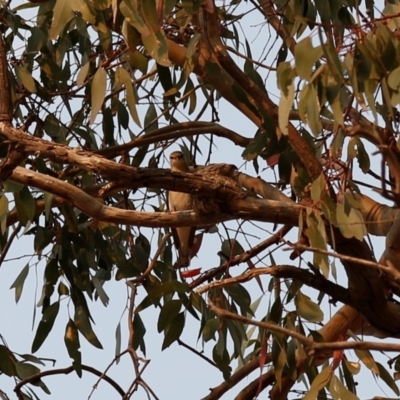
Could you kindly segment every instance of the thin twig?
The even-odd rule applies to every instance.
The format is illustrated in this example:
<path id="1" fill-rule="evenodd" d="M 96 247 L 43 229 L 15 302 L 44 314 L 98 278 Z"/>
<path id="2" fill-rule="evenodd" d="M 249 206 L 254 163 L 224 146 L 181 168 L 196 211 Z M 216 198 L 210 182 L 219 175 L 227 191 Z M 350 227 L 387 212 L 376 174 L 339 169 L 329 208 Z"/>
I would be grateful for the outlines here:
<path id="1" fill-rule="evenodd" d="M 138 386 L 141 386 L 145 391 L 149 399 L 150 398 L 150 394 L 157 400 L 159 399 L 154 392 L 144 380 L 141 376 L 144 371 L 148 365 L 150 361 L 142 359 L 138 356 L 136 351 L 134 347 L 135 331 L 134 326 L 134 308 L 136 293 L 136 285 L 132 283 L 131 287 L 131 291 L 129 307 L 128 314 L 128 323 L 129 331 L 128 348 L 127 350 L 131 356 L 135 371 L 136 378 L 132 382 L 130 386 L 124 395 L 122 399 L 127 400 L 131 397 L 132 393 L 138 389 Z M 140 370 L 139 368 L 139 364 L 141 360 L 144 364 Z M 154 261 L 159 257 L 156 255 L 153 260 Z M 161 244 L 159 249 L 162 247 Z"/>
<path id="2" fill-rule="evenodd" d="M 41 372 L 22 380 L 15 386 L 14 391 L 16 393 L 19 400 L 24 400 L 24 396 L 21 392 L 21 388 L 25 385 L 36 381 L 42 378 L 47 376 L 64 374 L 67 375 L 76 370 L 73 365 L 69 367 L 51 370 Z M 122 388 L 112 379 L 106 375 L 94 368 L 90 366 L 85 365 L 81 364 L 81 369 L 103 378 L 109 384 L 122 396 L 125 394 Z"/>
<path id="3" fill-rule="evenodd" d="M 262 268 L 255 268 L 247 271 L 236 277 L 231 277 L 217 281 L 211 282 L 196 289 L 197 294 L 202 294 L 209 291 L 209 290 L 245 282 L 250 280 L 257 276 L 264 275 L 268 275 L 281 278 L 296 279 L 300 281 L 304 284 L 317 290 L 323 291 L 333 298 L 336 301 L 351 305 L 351 301 L 348 290 L 343 287 L 328 280 L 321 274 L 315 274 L 307 270 L 288 265 L 281 265 Z"/>
<path id="4" fill-rule="evenodd" d="M 251 249 L 247 250 L 246 252 L 234 257 L 230 260 L 225 262 L 220 266 L 212 269 L 206 272 L 199 277 L 191 283 L 189 285 L 190 288 L 193 289 L 205 282 L 210 280 L 220 273 L 225 271 L 228 267 L 237 265 L 241 263 L 246 262 L 266 249 L 282 240 L 283 237 L 289 232 L 292 227 L 288 225 L 284 225 L 281 229 L 272 236 L 267 239 Z"/>
<path id="5" fill-rule="evenodd" d="M 300 341 L 302 343 L 309 348 L 312 346 L 312 341 L 303 335 L 299 333 L 280 326 L 274 323 L 270 322 L 262 322 L 248 318 L 215 306 L 209 298 L 208 301 L 210 310 L 214 312 L 220 318 L 226 318 L 235 320 L 243 323 L 248 325 L 252 325 L 275 332 L 282 333 Z"/>
<path id="6" fill-rule="evenodd" d="M 314 247 L 301 245 L 297 244 L 292 245 L 288 243 L 288 245 L 292 248 L 318 253 L 333 257 L 345 261 L 355 263 L 369 267 L 378 269 L 383 272 L 391 275 L 396 281 L 400 282 L 400 273 L 396 270 L 386 265 L 382 264 L 376 262 L 354 257 L 344 255 L 332 252 L 318 248 Z"/>
<path id="7" fill-rule="evenodd" d="M 102 373 L 98 380 L 95 383 L 92 388 L 92 390 L 89 395 L 88 398 L 88 400 L 91 398 L 94 392 L 97 388 L 101 380 L 105 378 L 106 374 L 115 362 L 125 354 L 127 353 L 127 350 L 124 351 L 120 353 L 121 354 L 116 355 L 112 361 Z"/>
<path id="8" fill-rule="evenodd" d="M 20 222 L 11 234 L 2 251 L 0 257 L 0 267 L 4 261 L 5 257 L 6 257 L 9 250 L 13 241 L 19 232 L 22 227 L 22 225 Z"/>
<path id="9" fill-rule="evenodd" d="M 274 67 L 268 66 L 261 63 L 241 53 L 235 49 L 229 46 L 226 46 L 226 49 L 231 52 L 244 59 L 262 68 L 264 68 L 271 71 L 275 71 L 278 70 Z"/>
<path id="10" fill-rule="evenodd" d="M 211 360 L 195 349 L 183 342 L 182 340 L 178 339 L 177 341 L 179 345 L 183 346 L 184 347 L 190 351 L 197 355 L 210 364 L 214 367 L 218 368 L 218 366 Z"/>

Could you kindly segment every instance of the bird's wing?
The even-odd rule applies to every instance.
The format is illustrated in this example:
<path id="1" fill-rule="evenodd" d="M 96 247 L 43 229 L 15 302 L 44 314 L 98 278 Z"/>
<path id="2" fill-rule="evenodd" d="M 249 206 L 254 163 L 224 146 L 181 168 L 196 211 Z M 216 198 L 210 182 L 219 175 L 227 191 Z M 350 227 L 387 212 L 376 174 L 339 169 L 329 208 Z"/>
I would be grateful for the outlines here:
<path id="1" fill-rule="evenodd" d="M 193 245 L 196 229 L 196 227 L 183 227 L 173 228 L 172 226 L 171 230 L 174 240 L 175 246 L 179 253 L 179 257 L 177 263 L 179 267 L 184 267 L 190 265 L 191 253 L 191 249 Z M 168 207 L 170 211 L 182 211 L 190 209 L 190 195 L 185 193 L 177 192 L 169 192 L 167 198 L 168 196 Z"/>

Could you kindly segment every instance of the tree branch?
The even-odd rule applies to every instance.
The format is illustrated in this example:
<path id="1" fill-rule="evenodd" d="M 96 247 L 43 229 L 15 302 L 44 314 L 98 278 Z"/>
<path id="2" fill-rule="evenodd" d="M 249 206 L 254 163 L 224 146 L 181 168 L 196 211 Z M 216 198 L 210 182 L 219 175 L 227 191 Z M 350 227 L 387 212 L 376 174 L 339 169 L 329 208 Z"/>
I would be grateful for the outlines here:
<path id="1" fill-rule="evenodd" d="M 189 286 L 192 289 L 196 287 L 205 282 L 210 280 L 222 272 L 226 271 L 228 267 L 234 266 L 247 261 L 259 254 L 266 249 L 271 246 L 275 244 L 280 242 L 283 236 L 290 231 L 291 227 L 285 225 L 277 232 L 272 236 L 251 249 L 242 254 L 238 255 L 227 261 L 218 267 L 209 270 L 204 273 L 192 282 Z"/>
<path id="2" fill-rule="evenodd" d="M 38 373 L 20 381 L 15 387 L 14 390 L 18 397 L 18 399 L 23 400 L 24 398 L 23 394 L 21 393 L 21 389 L 24 385 L 35 382 L 35 381 L 47 376 L 64 374 L 67 375 L 76 370 L 73 366 L 69 367 L 63 368 L 45 371 Z M 119 395 L 124 396 L 125 393 L 121 387 L 112 379 L 106 375 L 94 368 L 90 366 L 85 365 L 81 365 L 82 370 L 89 372 L 97 376 L 101 377 L 115 389 L 119 394 Z"/>
<path id="3" fill-rule="evenodd" d="M 140 226 L 155 227 L 203 226 L 237 218 L 256 220 L 275 223 L 287 223 L 293 225 L 298 224 L 298 214 L 305 208 L 298 205 L 269 200 L 260 199 L 249 197 L 245 198 L 236 198 L 231 201 L 226 201 L 225 205 L 228 213 L 220 214 L 202 214 L 191 211 L 175 212 L 141 212 L 130 210 L 124 210 L 104 205 L 75 186 L 53 177 L 19 167 L 16 167 L 11 176 L 11 180 L 25 185 L 32 186 L 44 191 L 57 195 L 96 220 L 109 222 Z M 223 187 L 218 189 L 218 178 L 193 174 L 181 174 L 160 170 L 149 170 L 151 176 L 154 172 L 155 177 L 147 179 L 142 183 L 146 186 L 159 187 L 185 192 L 189 192 L 190 188 L 209 185 L 216 188 L 214 192 L 211 188 L 211 193 L 222 199 L 227 199 L 234 193 L 232 188 Z M 123 168 L 127 167 L 118 163 Z M 144 175 L 149 175 L 144 171 Z"/>
<path id="4" fill-rule="evenodd" d="M 238 146 L 245 147 L 251 142 L 252 138 L 247 138 L 235 132 L 216 123 L 199 121 L 187 121 L 189 122 L 178 123 L 171 125 L 152 131 L 125 144 L 110 147 L 96 151 L 95 153 L 108 158 L 114 157 L 130 150 L 134 148 L 159 142 L 184 137 L 188 137 L 198 135 L 211 134 L 228 139 Z"/>
<path id="5" fill-rule="evenodd" d="M 210 394 L 203 398 L 202 400 L 216 400 L 221 398 L 221 396 L 233 387 L 243 379 L 245 378 L 252 372 L 258 368 L 260 368 L 260 357 L 256 357 L 247 363 L 235 373 L 230 377 L 229 381 L 224 381 L 218 386 L 212 389 L 211 390 Z M 272 362 L 272 357 L 270 353 L 266 356 L 265 364 Z"/>
<path id="6" fill-rule="evenodd" d="M 267 387 L 271 385 L 276 381 L 275 372 L 274 370 L 270 370 L 254 380 L 243 389 L 240 392 L 235 398 L 235 400 L 252 400 Z"/>
<path id="7" fill-rule="evenodd" d="M 315 274 L 303 269 L 288 265 L 281 266 L 273 266 L 265 268 L 257 268 L 249 270 L 236 277 L 232 277 L 212 282 L 196 289 L 197 293 L 202 294 L 210 290 L 240 283 L 246 282 L 252 279 L 256 276 L 265 275 L 270 275 L 275 277 L 295 279 L 314 289 L 319 290 L 329 295 L 333 300 L 342 302 L 342 303 L 351 305 L 351 300 L 347 289 L 326 279 L 320 274 Z"/>

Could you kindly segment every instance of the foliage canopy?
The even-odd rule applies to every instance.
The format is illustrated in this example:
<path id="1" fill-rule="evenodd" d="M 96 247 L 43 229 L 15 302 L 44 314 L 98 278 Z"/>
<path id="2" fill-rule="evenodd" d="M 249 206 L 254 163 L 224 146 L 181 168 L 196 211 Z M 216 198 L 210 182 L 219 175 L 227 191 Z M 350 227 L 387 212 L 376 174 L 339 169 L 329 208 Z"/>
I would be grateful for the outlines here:
<path id="1" fill-rule="evenodd" d="M 0 198 L 0 266 L 5 260 L 12 244 L 30 236 L 35 253 L 17 275 L 12 287 L 17 303 L 34 266 L 43 274 L 42 292 L 37 302 L 40 312 L 30 354 L 22 355 L 3 338 L 0 347 L 1 379 L 15 378 L 18 399 L 37 399 L 33 385 L 48 393 L 46 375 L 88 371 L 109 383 L 123 399 L 131 398 L 138 389 L 146 392 L 149 398 L 157 398 L 157 389 L 147 386 L 142 356 L 146 357 L 147 331 L 142 316 L 151 307 L 158 312 L 157 330 L 164 335 L 162 351 L 178 341 L 220 370 L 222 383 L 203 395 L 210 400 L 235 391 L 236 384 L 256 370 L 262 372 L 236 393 L 237 399 L 252 399 L 267 388 L 273 400 L 286 399 L 299 387 L 307 400 L 330 395 L 335 399 L 358 398 L 355 377 L 361 365 L 346 358 L 343 349 L 355 349 L 355 355 L 399 396 L 395 379 L 400 368 L 398 357 L 390 360 L 394 375 L 373 357 L 371 350 L 400 351 L 398 343 L 364 341 L 366 334 L 388 339 L 400 337 L 400 228 L 398 214 L 400 203 L 400 148 L 398 144 L 400 91 L 400 2 L 292 0 L 288 1 L 138 0 L 36 0 L 20 3 L 4 2 L 1 7 L 0 76 L 0 138 L 2 194 Z M 125 389 L 95 366 L 82 364 L 81 337 L 99 349 L 106 345 L 96 337 L 91 310 L 94 302 L 109 303 L 108 285 L 111 279 L 128 288 L 127 305 L 128 324 L 116 327 L 117 354 L 111 366 L 121 358 L 131 356 L 135 376 L 130 387 Z M 193 269 L 174 269 L 175 248 L 169 231 L 186 225 L 199 228 L 192 254 L 206 265 L 203 241 L 210 235 L 221 238 L 220 265 Z M 63 342 L 72 364 L 54 371 L 38 355 L 61 311 L 69 314 Z M 165 190 L 192 194 L 192 211 L 167 212 Z M 235 108 L 238 118 L 251 120 L 255 131 L 247 136 L 219 116 L 226 102 Z M 166 159 L 176 142 L 193 168 L 188 173 L 170 172 Z M 373 252 L 369 235 L 386 236 L 386 245 L 381 255 Z M 188 324 L 196 324 L 198 334 L 188 346 L 180 338 Z M 236 160 L 220 149 L 235 145 L 243 150 Z M 327 303 L 337 305 L 337 312 L 329 318 L 322 312 Z M 297 229 L 297 244 L 286 236 L 293 226 Z M 120 339 L 124 327 L 130 337 L 124 349 Z M 346 275 L 348 282 L 336 281 L 336 258 L 338 274 Z M 254 173 L 244 174 L 243 161 Z M 205 355 L 195 348 L 204 346 Z M 225 158 L 225 164 L 212 164 Z M 207 166 L 195 165 L 201 159 Z"/>

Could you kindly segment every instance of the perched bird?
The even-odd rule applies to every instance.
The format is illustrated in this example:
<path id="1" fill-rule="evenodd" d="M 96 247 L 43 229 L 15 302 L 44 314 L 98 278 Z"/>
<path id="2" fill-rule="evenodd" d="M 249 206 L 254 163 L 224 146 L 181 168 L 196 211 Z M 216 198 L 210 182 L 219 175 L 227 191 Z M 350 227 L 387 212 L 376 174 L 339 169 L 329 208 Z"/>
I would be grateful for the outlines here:
<path id="1" fill-rule="evenodd" d="M 174 239 L 176 249 L 177 248 L 179 255 L 176 265 L 177 268 L 181 268 L 189 266 L 191 257 L 191 251 L 194 240 L 194 237 L 196 229 L 195 227 L 176 227 L 178 228 L 171 228 Z M 168 194 L 168 203 L 170 211 L 183 211 L 192 209 L 192 202 L 191 195 L 186 193 L 170 191 Z M 171 170 L 177 172 L 189 172 L 189 168 L 184 158 L 183 152 L 176 151 L 170 154 L 170 162 Z"/>

